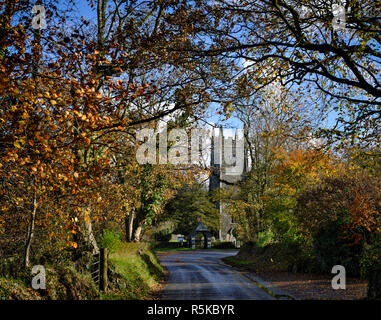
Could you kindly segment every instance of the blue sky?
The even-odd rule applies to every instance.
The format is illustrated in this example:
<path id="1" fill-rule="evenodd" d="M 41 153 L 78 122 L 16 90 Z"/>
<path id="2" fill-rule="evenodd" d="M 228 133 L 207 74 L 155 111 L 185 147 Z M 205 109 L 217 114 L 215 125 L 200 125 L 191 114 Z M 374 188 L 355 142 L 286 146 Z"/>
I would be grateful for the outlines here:
<path id="1" fill-rule="evenodd" d="M 79 16 L 83 16 L 85 19 L 89 20 L 96 19 L 97 15 L 96 11 L 96 7 L 95 7 L 92 9 L 89 5 L 87 0 L 80 0 L 76 2 L 75 8 L 79 10 L 77 12 Z"/>
<path id="2" fill-rule="evenodd" d="M 207 122 L 217 124 L 227 128 L 243 128 L 243 123 L 237 118 L 233 114 L 229 119 L 225 120 L 225 116 L 217 114 L 217 110 L 220 109 L 219 105 L 215 103 L 211 103 L 209 107 L 207 113 L 208 115 L 206 119 Z M 94 21 L 92 22 L 96 23 L 96 17 L 97 19 L 96 7 L 91 8 L 87 0 L 78 0 L 73 8 L 73 13 L 78 16 L 79 19 L 82 15 L 86 20 Z M 330 111 L 326 120 L 321 125 L 324 127 L 331 127 L 335 123 L 336 115 L 335 111 Z M 59 6 L 62 8 L 66 8 L 67 6 L 65 0 L 63 0 Z"/>

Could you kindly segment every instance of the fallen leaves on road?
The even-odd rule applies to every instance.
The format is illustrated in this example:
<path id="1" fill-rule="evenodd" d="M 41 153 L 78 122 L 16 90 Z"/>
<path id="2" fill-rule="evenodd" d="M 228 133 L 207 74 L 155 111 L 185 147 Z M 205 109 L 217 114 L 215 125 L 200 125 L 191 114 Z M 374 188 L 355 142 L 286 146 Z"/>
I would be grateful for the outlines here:
<path id="1" fill-rule="evenodd" d="M 367 281 L 365 280 L 354 278 L 347 278 L 345 290 L 334 290 L 331 285 L 332 276 L 326 275 L 306 274 L 281 272 L 282 273 L 255 273 L 260 277 L 269 282 L 283 291 L 289 293 L 298 299 L 307 300 L 354 300 L 367 298 Z"/>

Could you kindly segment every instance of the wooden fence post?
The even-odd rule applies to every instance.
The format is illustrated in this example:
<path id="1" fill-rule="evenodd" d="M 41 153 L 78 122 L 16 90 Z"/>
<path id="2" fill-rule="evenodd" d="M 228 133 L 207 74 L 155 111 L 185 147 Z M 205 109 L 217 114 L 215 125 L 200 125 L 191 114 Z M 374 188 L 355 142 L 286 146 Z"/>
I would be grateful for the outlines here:
<path id="1" fill-rule="evenodd" d="M 107 268 L 108 270 L 107 263 L 107 248 L 100 248 L 100 290 L 102 291 L 106 291 L 107 287 Z"/>

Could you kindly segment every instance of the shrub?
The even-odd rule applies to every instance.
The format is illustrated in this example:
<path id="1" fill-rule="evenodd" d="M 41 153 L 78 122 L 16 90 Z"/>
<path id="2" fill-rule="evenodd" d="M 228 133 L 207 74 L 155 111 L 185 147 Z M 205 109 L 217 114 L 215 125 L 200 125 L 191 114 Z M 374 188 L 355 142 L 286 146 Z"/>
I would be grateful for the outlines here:
<path id="1" fill-rule="evenodd" d="M 274 234 L 269 228 L 268 230 L 261 232 L 258 235 L 258 240 L 256 244 L 259 248 L 262 248 L 273 242 L 274 238 Z"/>
<path id="2" fill-rule="evenodd" d="M 369 282 L 368 291 L 368 298 L 371 299 L 381 299 L 381 264 L 379 261 L 377 264 L 372 266 L 372 267 L 368 272 L 369 276 L 368 277 Z"/>
<path id="3" fill-rule="evenodd" d="M 165 229 L 158 232 L 154 235 L 155 240 L 161 242 L 170 241 L 171 237 L 172 230 L 166 229 Z"/>
<path id="4" fill-rule="evenodd" d="M 242 247 L 237 255 L 232 259 L 227 260 L 233 260 L 240 261 L 239 264 L 245 264 L 247 268 L 255 272 L 316 272 L 316 264 L 313 256 L 308 247 L 295 243 L 286 245 L 281 243 L 273 243 L 262 248 L 258 246 L 256 242 L 247 242 Z"/>
<path id="5" fill-rule="evenodd" d="M 353 276 L 358 276 L 360 273 L 360 268 L 359 261 L 361 250 L 361 246 L 355 245 L 350 245 L 343 239 L 342 224 L 340 221 L 333 221 L 328 224 L 326 228 L 322 228 L 315 236 L 313 240 L 313 250 L 321 272 L 326 273 L 330 273 L 334 265 L 343 265 L 346 269 L 347 274 Z"/>
<path id="6" fill-rule="evenodd" d="M 152 244 L 152 247 L 155 249 L 166 249 L 177 248 L 181 247 L 181 244 L 178 242 L 160 241 Z M 186 247 L 186 243 L 184 240 L 183 247 Z"/>
<path id="7" fill-rule="evenodd" d="M 380 236 L 378 235 L 371 238 L 371 244 L 365 244 L 363 250 L 362 255 L 360 260 L 361 276 L 369 280 L 368 291 L 368 299 L 381 299 L 381 249 Z"/>
<path id="8" fill-rule="evenodd" d="M 23 269 L 23 262 L 20 257 L 16 255 L 16 256 L 3 259 L 0 259 L 0 276 L 7 277 L 17 277 L 17 276 Z"/>
<path id="9" fill-rule="evenodd" d="M 121 243 L 122 241 L 122 237 L 120 233 L 114 230 L 104 230 L 98 242 L 98 245 L 103 248 L 107 248 L 111 253 L 115 251 Z"/>
<path id="10" fill-rule="evenodd" d="M 360 266 L 361 276 L 364 278 L 369 278 L 371 272 L 374 268 L 374 267 L 378 265 L 381 260 L 381 243 L 379 237 L 374 237 L 373 241 L 369 244 L 365 244 L 362 253 L 360 261 Z"/>
<path id="11" fill-rule="evenodd" d="M 236 248 L 233 242 L 227 241 L 216 241 L 212 243 L 212 248 L 217 249 L 234 249 Z"/>

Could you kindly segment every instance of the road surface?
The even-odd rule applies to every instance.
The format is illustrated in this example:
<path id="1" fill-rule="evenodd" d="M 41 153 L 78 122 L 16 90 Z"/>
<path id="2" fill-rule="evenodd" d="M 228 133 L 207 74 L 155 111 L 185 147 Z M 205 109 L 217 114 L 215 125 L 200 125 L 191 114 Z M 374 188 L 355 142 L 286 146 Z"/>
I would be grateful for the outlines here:
<path id="1" fill-rule="evenodd" d="M 169 272 L 167 280 L 163 290 L 161 299 L 166 300 L 269 300 L 274 298 L 266 293 L 253 282 L 244 276 L 239 272 L 225 265 L 221 264 L 220 259 L 227 256 L 235 255 L 237 251 L 208 251 L 182 251 L 159 254 L 158 257 L 161 263 Z"/>

